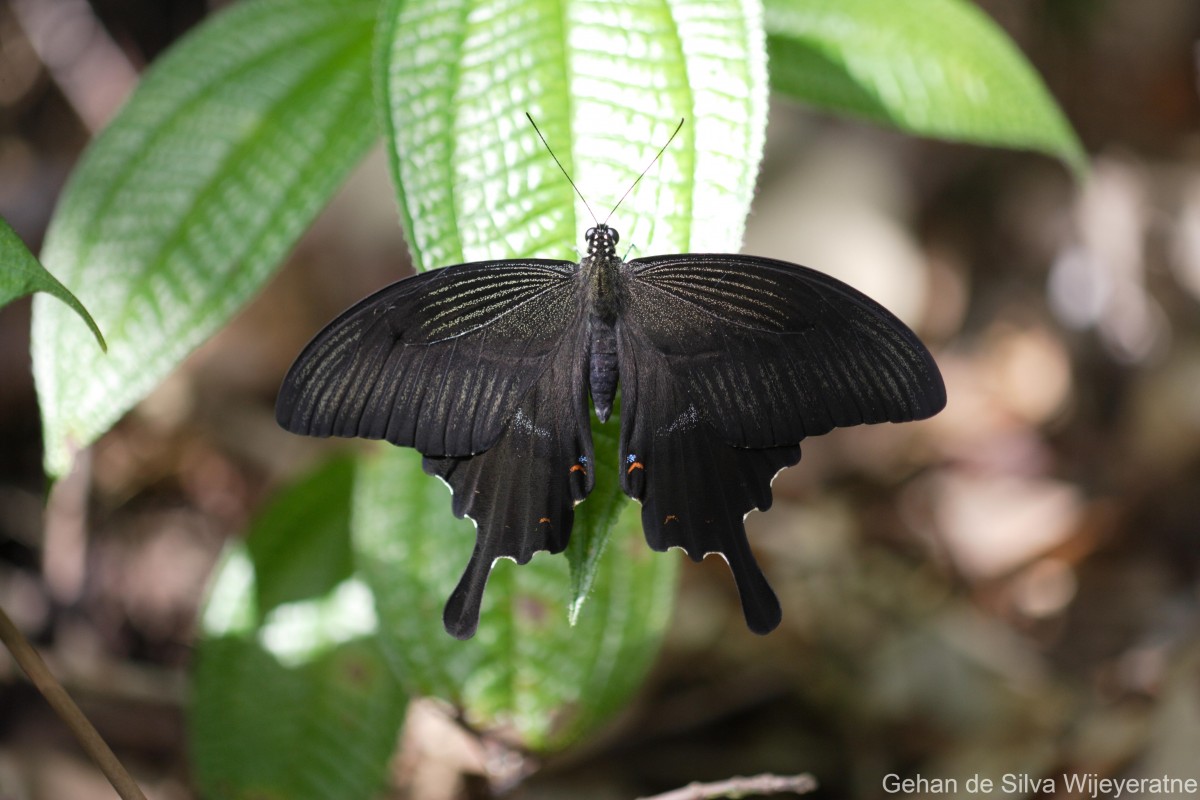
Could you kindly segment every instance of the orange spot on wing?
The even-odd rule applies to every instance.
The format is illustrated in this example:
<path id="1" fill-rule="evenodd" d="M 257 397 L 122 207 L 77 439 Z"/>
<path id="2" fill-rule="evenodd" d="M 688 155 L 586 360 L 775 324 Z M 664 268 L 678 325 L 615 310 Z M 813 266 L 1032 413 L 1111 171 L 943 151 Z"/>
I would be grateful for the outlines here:
<path id="1" fill-rule="evenodd" d="M 571 467 L 570 472 L 578 471 L 586 475 L 586 470 L 581 464 L 576 464 Z"/>
<path id="2" fill-rule="evenodd" d="M 666 516 L 663 523 L 664 525 L 670 522 L 678 522 L 679 518 L 675 515 L 671 514 Z"/>
<path id="3" fill-rule="evenodd" d="M 542 517 L 538 520 L 539 524 L 545 523 L 548 524 L 552 521 L 547 517 Z"/>
<path id="4" fill-rule="evenodd" d="M 627 474 L 631 473 L 635 469 L 640 469 L 644 470 L 644 466 L 641 462 L 635 461 L 627 468 Z"/>

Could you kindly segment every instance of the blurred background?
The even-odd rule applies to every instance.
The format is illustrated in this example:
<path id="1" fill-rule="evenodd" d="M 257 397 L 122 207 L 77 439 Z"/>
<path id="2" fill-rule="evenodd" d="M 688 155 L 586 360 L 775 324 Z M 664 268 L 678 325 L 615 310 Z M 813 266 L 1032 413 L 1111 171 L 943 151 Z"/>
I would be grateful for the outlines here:
<path id="1" fill-rule="evenodd" d="M 1200 778 L 1200 280 L 1200 95 L 1196 92 L 1200 4 L 1188 0 L 990 0 L 982 4 L 1032 59 L 1094 158 L 1088 182 L 1078 186 L 1061 165 L 1041 156 L 920 140 L 775 103 L 764 166 L 744 250 L 816 266 L 856 285 L 913 324 L 938 357 L 951 399 L 944 413 L 924 423 L 843 430 L 804 444 L 804 461 L 775 480 L 775 508 L 748 520 L 752 543 L 784 606 L 784 626 L 766 638 L 747 633 L 724 563 L 686 564 L 677 615 L 661 656 L 634 705 L 587 744 L 541 763 L 519 796 L 631 797 L 738 774 L 813 772 L 822 783 L 819 797 L 882 797 L 886 773 L 952 777 L 1083 774 Z M 0 603 L 30 638 L 153 798 L 191 798 L 185 731 L 189 661 L 204 584 L 226 540 L 239 536 L 262 501 L 323 446 L 277 430 L 271 408 L 282 373 L 307 339 L 345 305 L 410 271 L 382 153 L 364 163 L 262 295 L 91 449 L 81 471 L 59 484 L 46 506 L 37 401 L 30 373 L 28 298 L 0 310 Z M 36 253 L 64 181 L 84 148 L 155 56 L 220 3 L 185 0 L 11 0 L 0 4 L 0 212 Z M 102 798 L 113 793 L 5 653 L 0 653 L 0 798 Z M 470 795 L 484 755 L 435 708 L 416 703 L 394 762 L 392 796 L 426 800 Z"/>

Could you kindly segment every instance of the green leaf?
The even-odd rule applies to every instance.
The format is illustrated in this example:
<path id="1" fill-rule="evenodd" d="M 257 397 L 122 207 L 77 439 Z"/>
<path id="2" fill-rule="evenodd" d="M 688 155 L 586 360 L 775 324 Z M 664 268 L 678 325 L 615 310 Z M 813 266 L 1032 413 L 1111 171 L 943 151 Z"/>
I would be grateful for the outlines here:
<path id="1" fill-rule="evenodd" d="M 294 799 L 369 796 L 382 782 L 406 708 L 406 696 L 381 651 L 372 599 L 365 584 L 347 575 L 343 555 L 350 552 L 348 520 L 353 462 L 342 458 L 333 460 L 282 492 L 253 524 L 247 542 L 230 548 L 215 574 L 202 613 L 202 636 L 198 647 L 190 722 L 192 746 L 199 784 L 205 797 Z"/>
<path id="2" fill-rule="evenodd" d="M 537 750 L 557 749 L 571 744 L 623 706 L 639 685 L 660 644 L 671 609 L 680 554 L 657 554 L 644 545 L 638 505 L 625 504 L 613 528 L 612 540 L 597 561 L 592 600 L 578 612 L 574 627 L 567 619 L 572 586 L 566 559 L 541 552 L 523 567 L 502 559 L 495 567 L 485 595 L 480 627 L 474 639 L 462 642 L 448 636 L 442 626 L 441 610 L 466 564 L 474 543 L 474 526 L 447 514 L 450 497 L 444 484 L 422 472 L 419 453 L 388 447 L 360 466 L 354 509 L 354 540 L 358 565 L 375 596 L 382 646 L 411 692 L 440 697 L 462 708 L 467 723 L 482 730 L 506 730 L 520 745 Z M 576 530 L 585 534 L 590 525 L 587 508 L 595 496 L 577 507 Z M 596 466 L 616 472 L 615 459 Z M 614 444 L 607 432 L 604 447 Z"/>
<path id="3" fill-rule="evenodd" d="M 254 640 L 223 637 L 205 641 L 198 652 L 190 735 L 197 780 L 203 797 L 254 800 L 326 800 L 331 797 L 368 798 L 382 785 L 407 701 L 395 685 L 374 639 L 352 640 L 302 665 L 288 668 Z"/>
<path id="4" fill-rule="evenodd" d="M 205 611 L 205 633 L 197 649 L 189 727 L 195 773 L 202 796 L 251 800 L 325 800 L 332 797 L 367 798 L 382 785 L 408 701 L 383 656 L 376 636 L 362 631 L 364 623 L 372 623 L 370 595 L 362 585 L 347 581 L 323 597 L 281 606 L 260 621 L 254 622 L 254 569 L 243 547 L 235 546 L 218 570 Z"/>
<path id="5" fill-rule="evenodd" d="M 105 341 L 94 320 L 80 301 L 40 264 L 16 233 L 4 219 L 0 218 L 0 308 L 20 297 L 37 292 L 45 292 L 59 299 L 73 309 L 88 326 L 103 351 L 107 349 Z"/>
<path id="6" fill-rule="evenodd" d="M 748 0 L 624 0 L 617 2 L 526 0 L 499 5 L 483 0 L 439 2 L 385 0 L 377 36 L 376 64 L 380 112 L 402 216 L 416 265 L 429 268 L 467 261 L 521 257 L 577 258 L 584 229 L 596 223 L 524 116 L 530 113 L 597 216 L 604 220 L 684 117 L 683 128 L 616 212 L 612 221 L 636 255 L 688 251 L 734 251 L 739 249 L 762 150 L 767 102 L 764 36 L 757 4 Z M 626 501 L 615 485 L 599 487 L 579 510 L 584 524 L 597 523 L 572 546 L 573 614 L 578 612 L 595 578 L 596 556 L 604 550 L 609 522 Z M 494 581 L 491 592 L 503 593 L 502 581 Z"/>
<path id="7" fill-rule="evenodd" d="M 1061 159 L 1080 175 L 1086 170 L 1086 156 L 1073 130 L 1033 68 L 1003 31 L 978 8 L 964 0 L 765 0 L 772 88 L 814 107 L 855 116 L 912 133 L 953 140 L 1039 151 Z"/>
<path id="8" fill-rule="evenodd" d="M 531 114 L 592 208 L 602 220 L 665 143 L 681 118 L 687 118 L 682 130 L 612 219 L 625 242 L 636 246 L 636 255 L 685 251 L 727 251 L 739 249 L 763 145 L 767 100 L 764 45 L 757 5 L 749 0 L 624 0 L 598 3 L 579 0 L 519 0 L 502 4 L 481 0 L 385 0 L 376 43 L 380 109 L 406 231 L 417 265 L 427 268 L 474 260 L 531 256 L 573 258 L 592 219 L 526 120 Z"/>
<path id="9" fill-rule="evenodd" d="M 154 64 L 126 106 L 90 148 L 73 176 L 49 229 L 42 260 L 69 288 L 89 297 L 89 307 L 108 336 L 109 356 L 101 359 L 81 341 L 89 335 L 82 324 L 58 304 L 34 300 L 33 340 L 34 370 L 43 414 L 47 471 L 56 475 L 68 470 L 73 452 L 95 440 L 258 290 L 375 137 L 370 80 L 370 46 L 377 3 L 373 0 L 249 0 L 211 18 Z"/>
<path id="10" fill-rule="evenodd" d="M 354 482 L 356 460 L 350 455 L 331 460 L 307 476 L 283 490 L 258 514 L 249 531 L 246 544 L 258 578 L 257 608 L 264 614 L 285 603 L 316 595 L 350 577 L 353 572 L 353 558 L 350 543 L 350 508 Z"/>
<path id="11" fill-rule="evenodd" d="M 524 117 L 529 112 L 598 217 L 604 220 L 684 117 L 687 122 L 611 219 L 637 254 L 738 250 L 761 154 L 766 118 L 766 73 L 760 15 L 754 2 L 690 0 L 608 2 L 527 0 L 499 5 L 481 0 L 385 0 L 376 44 L 380 110 L 399 203 L 415 263 L 424 269 L 466 261 L 532 256 L 575 259 L 584 229 L 596 223 Z M 590 497 L 579 506 L 568 559 L 541 554 L 521 568 L 502 560 L 491 574 L 478 633 L 470 642 L 454 641 L 442 628 L 441 611 L 473 548 L 474 532 L 468 522 L 448 520 L 446 489 L 422 474 L 416 454 L 389 450 L 361 470 L 354 519 L 357 561 L 375 592 L 384 645 L 413 691 L 438 696 L 460 705 L 470 725 L 509 730 L 526 748 L 551 749 L 566 746 L 614 711 L 633 692 L 658 648 L 673 596 L 678 557 L 653 554 L 644 544 L 637 507 L 621 496 L 615 475 L 600 476 Z M 594 425 L 600 471 L 617 469 L 614 429 Z"/>
<path id="12" fill-rule="evenodd" d="M 602 425 L 593 416 L 592 431 L 597 463 L 602 467 L 596 471 L 594 489 L 587 502 L 575 508 L 575 521 L 570 542 L 566 551 L 571 577 L 570 623 L 575 624 L 587 598 L 594 585 L 601 558 L 607 546 L 609 535 L 621 515 L 625 513 L 630 501 L 620 488 L 618 471 L 603 468 L 608 464 L 619 465 L 619 440 L 617 427 L 620 416 L 619 400 L 614 405 L 609 424 Z"/>

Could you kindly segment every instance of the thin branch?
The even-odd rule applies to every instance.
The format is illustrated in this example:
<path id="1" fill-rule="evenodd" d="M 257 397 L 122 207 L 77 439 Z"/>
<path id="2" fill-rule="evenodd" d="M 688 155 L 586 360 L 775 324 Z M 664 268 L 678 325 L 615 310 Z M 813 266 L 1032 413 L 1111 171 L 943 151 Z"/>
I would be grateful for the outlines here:
<path id="1" fill-rule="evenodd" d="M 90 722 L 51 673 L 40 656 L 4 611 L 0 607 L 0 639 L 48 703 L 73 733 L 83 748 L 105 775 L 122 800 L 146 800 L 141 790 Z"/>
<path id="2" fill-rule="evenodd" d="M 748 777 L 737 776 L 726 780 L 709 783 L 692 783 L 687 786 L 640 800 L 716 800 L 721 797 L 735 799 L 756 795 L 768 795 L 786 793 L 801 795 L 814 791 L 817 787 L 817 782 L 809 773 L 789 776 L 782 776 L 771 774 L 764 774 Z"/>

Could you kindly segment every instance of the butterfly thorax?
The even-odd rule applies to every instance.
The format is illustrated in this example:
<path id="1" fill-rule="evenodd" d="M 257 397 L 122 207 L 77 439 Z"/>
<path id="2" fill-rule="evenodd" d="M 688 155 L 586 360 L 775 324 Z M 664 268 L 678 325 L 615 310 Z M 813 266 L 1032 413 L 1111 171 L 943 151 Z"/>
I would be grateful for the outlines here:
<path id="1" fill-rule="evenodd" d="M 614 324 L 620 310 L 620 270 L 622 261 L 616 253 L 616 247 L 619 237 L 617 231 L 602 224 L 587 230 L 588 253 L 581 262 L 588 291 L 588 299 L 592 314 L 609 325 Z"/>
<path id="2" fill-rule="evenodd" d="M 588 254 L 580 261 L 587 287 L 587 301 L 590 307 L 589 320 L 588 372 L 590 393 L 599 419 L 605 422 L 610 412 L 615 394 L 619 371 L 618 367 L 615 325 L 621 306 L 621 288 L 620 273 L 622 261 L 616 253 L 616 245 L 619 240 L 618 232 L 603 224 L 587 230 Z"/>

